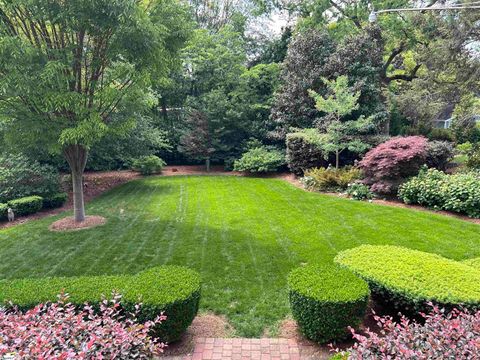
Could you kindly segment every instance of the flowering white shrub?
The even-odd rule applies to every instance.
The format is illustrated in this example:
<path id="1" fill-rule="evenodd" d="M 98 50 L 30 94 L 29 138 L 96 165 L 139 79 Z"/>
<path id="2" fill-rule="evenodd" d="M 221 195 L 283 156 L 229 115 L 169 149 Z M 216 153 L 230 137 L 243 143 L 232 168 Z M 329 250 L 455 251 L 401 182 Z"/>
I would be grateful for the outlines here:
<path id="1" fill-rule="evenodd" d="M 56 303 L 41 304 L 23 313 L 15 308 L 12 310 L 0 309 L 0 358 L 25 359 L 148 359 L 161 353 L 165 345 L 157 339 L 153 339 L 149 334 L 151 329 L 167 317 L 161 315 L 154 321 L 148 321 L 142 324 L 137 321 L 136 313 L 127 314 L 123 312 L 120 304 L 121 296 L 114 294 L 111 300 L 103 300 L 100 304 L 94 306 L 87 304 L 79 312 L 73 304 L 68 303 L 68 296 L 61 295 Z M 137 304 L 136 311 L 140 310 L 141 304 Z"/>

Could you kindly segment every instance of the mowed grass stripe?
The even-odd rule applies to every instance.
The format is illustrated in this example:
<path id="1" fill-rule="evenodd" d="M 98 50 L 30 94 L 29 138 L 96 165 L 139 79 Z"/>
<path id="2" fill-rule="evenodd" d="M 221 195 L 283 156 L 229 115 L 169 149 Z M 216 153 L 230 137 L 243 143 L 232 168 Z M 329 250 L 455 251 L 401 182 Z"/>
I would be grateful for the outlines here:
<path id="1" fill-rule="evenodd" d="M 55 220 L 70 213 L 42 219 L 0 231 L 0 277 L 6 278 L 132 273 L 154 266 L 168 263 L 188 266 L 200 272 L 204 286 L 201 307 L 227 316 L 234 326 L 239 336 L 260 336 L 266 327 L 272 327 L 289 313 L 286 285 L 286 278 L 291 269 L 305 263 L 330 263 L 338 251 L 364 244 L 393 244 L 435 253 L 458 260 L 480 256 L 480 226 L 434 214 L 353 201 L 303 191 L 281 180 L 223 176 L 177 176 L 173 177 L 152 177 L 131 182 L 101 196 L 88 204 L 87 213 L 108 217 L 107 225 L 79 232 L 55 233 L 48 231 L 48 225 Z M 120 208 L 125 209 L 124 215 L 120 216 Z"/>

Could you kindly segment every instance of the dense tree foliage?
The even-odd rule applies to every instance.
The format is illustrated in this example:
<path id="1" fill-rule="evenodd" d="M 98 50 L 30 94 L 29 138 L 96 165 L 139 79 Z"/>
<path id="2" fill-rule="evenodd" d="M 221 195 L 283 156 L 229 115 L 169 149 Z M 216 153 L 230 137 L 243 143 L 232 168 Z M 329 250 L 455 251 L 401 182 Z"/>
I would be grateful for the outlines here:
<path id="1" fill-rule="evenodd" d="M 15 131 L 14 141 L 25 146 L 48 147 L 63 153 L 72 171 L 76 221 L 84 221 L 84 212 L 82 175 L 87 161 L 88 149 L 108 133 L 123 133 L 134 126 L 136 114 L 149 102 L 147 89 L 152 73 L 165 73 L 187 35 L 184 25 L 187 18 L 185 9 L 175 0 L 165 0 L 138 2 L 132 0 L 108 1 L 103 0 L 77 1 L 14 0 L 1 2 L 0 31 L 0 86 L 2 93 L 0 100 L 0 111 L 7 131 Z"/>
<path id="2" fill-rule="evenodd" d="M 438 10 L 445 3 L 434 0 L 427 3 L 410 0 L 347 1 L 339 0 L 189 0 L 183 5 L 175 0 L 120 1 L 90 0 L 86 1 L 0 0 L 0 139 L 2 152 L 19 152 L 36 160 L 66 169 L 68 165 L 55 153 L 64 155 L 73 171 L 78 197 L 77 213 L 81 219 L 80 185 L 83 168 L 96 170 L 124 168 L 135 158 L 157 155 L 171 162 L 215 162 L 231 168 L 255 140 L 259 148 L 275 146 L 282 153 L 286 151 L 289 166 L 300 174 L 311 165 L 336 162 L 331 150 L 305 141 L 305 133 L 323 136 L 348 132 L 348 141 L 362 141 L 366 148 L 379 145 L 377 135 L 422 135 L 432 139 L 475 143 L 480 141 L 480 130 L 474 120 L 480 109 L 479 11 Z M 358 97 L 356 106 L 338 119 L 314 101 L 330 95 L 327 83 L 344 76 L 348 79 L 348 86 Z M 371 10 L 432 6 L 436 11 L 380 13 L 375 24 L 368 21 Z M 359 156 L 346 149 L 338 158 L 338 165 L 352 163 Z M 453 117 L 452 130 L 436 129 L 435 119 Z M 368 127 L 345 129 L 358 119 L 370 119 Z M 271 23 L 269 19 L 281 16 L 297 21 Z"/>

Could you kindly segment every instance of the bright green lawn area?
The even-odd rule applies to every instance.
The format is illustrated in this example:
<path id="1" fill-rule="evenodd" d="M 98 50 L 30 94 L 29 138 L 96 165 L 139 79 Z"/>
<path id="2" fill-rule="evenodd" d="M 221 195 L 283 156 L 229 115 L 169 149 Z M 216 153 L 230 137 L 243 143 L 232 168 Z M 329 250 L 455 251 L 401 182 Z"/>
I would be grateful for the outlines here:
<path id="1" fill-rule="evenodd" d="M 108 218 L 108 224 L 94 229 L 65 233 L 52 233 L 47 228 L 50 223 L 64 215 L 47 218 L 0 231 L 0 278 L 8 278 L 134 273 L 159 264 L 175 264 L 188 266 L 200 272 L 203 283 L 202 309 L 227 315 L 240 336 L 260 336 L 266 327 L 273 326 L 289 314 L 286 281 L 289 271 L 303 263 L 330 263 L 338 251 L 364 244 L 393 244 L 440 254 L 458 260 L 480 256 L 480 226 L 459 220 L 429 213 L 372 204 L 305 192 L 282 180 L 226 176 L 176 176 L 172 177 L 153 177 L 128 183 L 105 194 L 89 204 L 87 210 L 88 214 L 99 214 Z M 120 216 L 119 208 L 125 209 L 124 216 Z"/>

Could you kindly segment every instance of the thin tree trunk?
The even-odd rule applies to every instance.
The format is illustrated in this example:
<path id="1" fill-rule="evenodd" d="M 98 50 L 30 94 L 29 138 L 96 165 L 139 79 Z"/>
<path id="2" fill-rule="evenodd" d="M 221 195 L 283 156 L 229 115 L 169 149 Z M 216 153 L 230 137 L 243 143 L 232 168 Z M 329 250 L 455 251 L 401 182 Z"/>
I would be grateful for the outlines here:
<path id="1" fill-rule="evenodd" d="M 85 218 L 84 198 L 83 191 L 83 176 L 88 154 L 87 149 L 80 145 L 70 145 L 64 149 L 64 155 L 71 169 L 73 190 L 74 214 L 74 218 L 76 222 L 83 222 Z"/>
<path id="2" fill-rule="evenodd" d="M 207 157 L 206 160 L 206 171 L 209 172 L 210 172 L 210 157 Z"/>
<path id="3" fill-rule="evenodd" d="M 336 152 L 336 170 L 340 169 L 339 168 L 339 155 L 340 153 L 337 149 Z"/>

